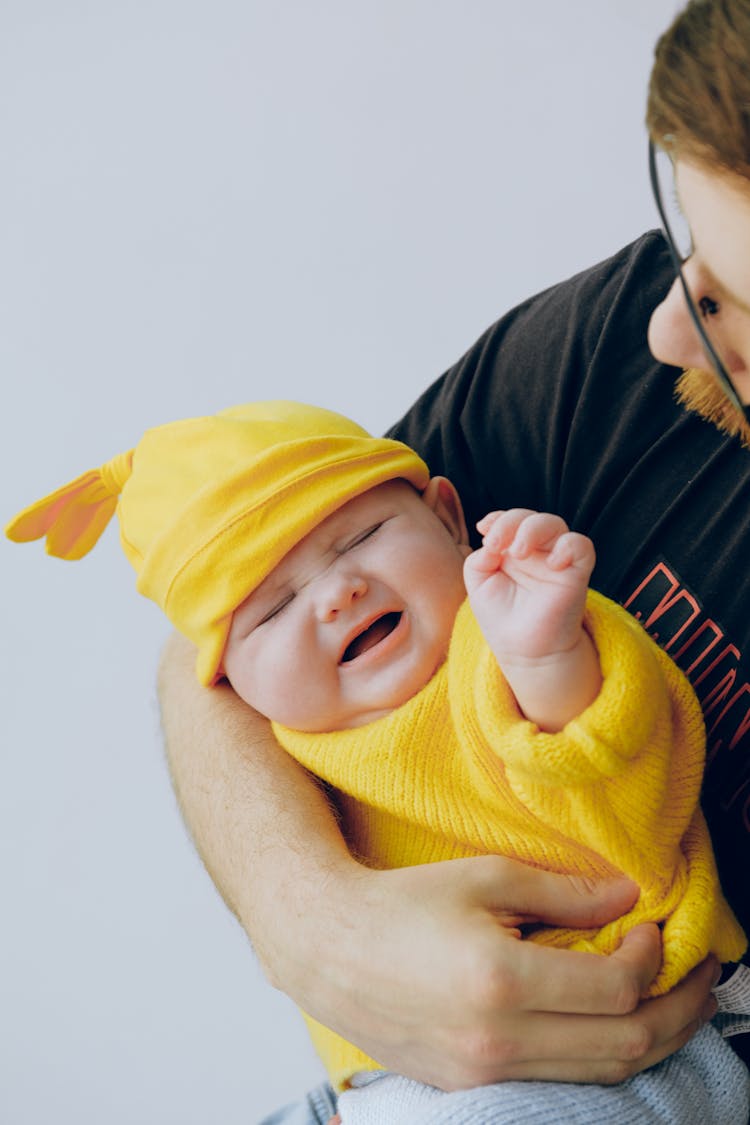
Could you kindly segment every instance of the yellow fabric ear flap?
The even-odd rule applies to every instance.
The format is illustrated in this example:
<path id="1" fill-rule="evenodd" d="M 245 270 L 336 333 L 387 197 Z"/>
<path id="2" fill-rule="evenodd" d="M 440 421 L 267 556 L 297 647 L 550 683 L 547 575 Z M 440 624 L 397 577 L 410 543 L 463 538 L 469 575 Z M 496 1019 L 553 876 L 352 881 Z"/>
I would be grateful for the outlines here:
<path id="1" fill-rule="evenodd" d="M 46 536 L 46 549 L 48 554 L 67 560 L 77 560 L 87 554 L 96 543 L 115 512 L 119 494 L 130 474 L 132 461 L 132 451 L 112 460 L 100 469 L 88 471 L 66 485 L 26 508 L 11 520 L 5 529 L 6 536 L 16 542 L 28 542 Z"/>

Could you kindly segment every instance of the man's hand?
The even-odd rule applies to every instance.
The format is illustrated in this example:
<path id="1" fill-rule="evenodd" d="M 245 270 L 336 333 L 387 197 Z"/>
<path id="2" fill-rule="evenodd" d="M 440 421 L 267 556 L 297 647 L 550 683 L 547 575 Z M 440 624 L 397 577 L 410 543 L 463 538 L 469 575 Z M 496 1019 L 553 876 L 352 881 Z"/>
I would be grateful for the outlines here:
<path id="1" fill-rule="evenodd" d="M 638 894 L 626 880 L 592 886 L 579 879 L 550 874 L 499 857 L 481 857 L 382 872 L 362 870 L 351 879 L 351 908 L 331 934 L 326 961 L 309 974 L 307 994 L 295 996 L 305 1009 L 358 1045 L 385 1067 L 447 1090 L 512 1079 L 535 1079 L 612 1084 L 652 1065 L 681 1047 L 716 1009 L 710 993 L 717 966 L 705 962 L 668 996 L 646 1001 L 640 1000 L 660 965 L 659 928 L 641 925 L 610 957 L 548 948 L 517 938 L 517 925 L 532 921 L 584 927 L 600 925 L 628 910 Z M 338 980 L 330 959 L 335 946 L 339 972 L 348 960 L 351 971 Z"/>

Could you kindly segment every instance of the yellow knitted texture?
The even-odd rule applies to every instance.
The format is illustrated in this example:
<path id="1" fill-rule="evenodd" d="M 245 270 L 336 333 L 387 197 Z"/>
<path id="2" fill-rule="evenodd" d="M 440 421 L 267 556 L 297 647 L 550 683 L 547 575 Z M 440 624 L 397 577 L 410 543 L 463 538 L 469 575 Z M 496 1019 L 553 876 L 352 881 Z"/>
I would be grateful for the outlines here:
<path id="1" fill-rule="evenodd" d="M 739 960 L 746 947 L 745 936 L 722 895 L 706 825 L 698 804 L 706 748 L 701 708 L 686 678 L 627 612 L 592 591 L 588 600 L 586 620 L 600 657 L 604 685 L 594 704 L 557 734 L 544 733 L 522 717 L 466 602 L 458 614 L 447 662 L 417 696 L 385 718 L 355 730 L 310 735 L 275 726 L 277 737 L 297 760 L 336 788 L 343 830 L 353 852 L 378 869 L 491 853 L 510 856 L 544 869 L 593 877 L 623 872 L 641 887 L 640 899 L 627 915 L 595 931 L 543 928 L 529 936 L 536 942 L 605 954 L 613 951 L 631 928 L 644 921 L 663 923 L 663 963 L 650 994 L 664 993 L 712 951 L 723 962 Z M 319 1023 L 308 1018 L 311 1035 L 335 1085 L 341 1089 L 355 1072 L 379 1065 Z"/>

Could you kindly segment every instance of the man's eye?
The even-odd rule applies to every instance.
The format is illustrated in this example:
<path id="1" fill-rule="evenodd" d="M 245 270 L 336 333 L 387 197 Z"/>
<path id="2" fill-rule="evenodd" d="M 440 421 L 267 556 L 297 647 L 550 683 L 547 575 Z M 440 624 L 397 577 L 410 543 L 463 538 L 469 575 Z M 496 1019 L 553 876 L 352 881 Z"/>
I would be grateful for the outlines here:
<path id="1" fill-rule="evenodd" d="M 359 545 L 374 535 L 382 525 L 381 521 L 358 534 L 352 539 L 347 542 L 342 551 L 347 551 Z"/>
<path id="2" fill-rule="evenodd" d="M 257 623 L 256 627 L 262 625 L 276 617 L 290 604 L 294 597 L 294 593 L 289 593 L 271 608 Z"/>

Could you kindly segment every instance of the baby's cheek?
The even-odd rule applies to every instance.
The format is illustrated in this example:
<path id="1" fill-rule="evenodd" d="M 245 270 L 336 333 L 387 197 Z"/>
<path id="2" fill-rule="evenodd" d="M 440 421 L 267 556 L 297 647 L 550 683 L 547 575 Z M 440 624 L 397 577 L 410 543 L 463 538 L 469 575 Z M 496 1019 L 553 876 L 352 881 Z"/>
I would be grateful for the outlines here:
<path id="1" fill-rule="evenodd" d="M 314 659 L 296 657 L 296 659 L 288 659 L 273 670 L 268 669 L 268 678 L 274 681 L 274 694 L 283 724 L 298 729 L 315 729 L 319 715 L 325 716 L 329 695 L 329 687 L 321 673 L 320 665 Z"/>

